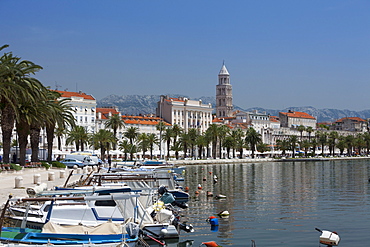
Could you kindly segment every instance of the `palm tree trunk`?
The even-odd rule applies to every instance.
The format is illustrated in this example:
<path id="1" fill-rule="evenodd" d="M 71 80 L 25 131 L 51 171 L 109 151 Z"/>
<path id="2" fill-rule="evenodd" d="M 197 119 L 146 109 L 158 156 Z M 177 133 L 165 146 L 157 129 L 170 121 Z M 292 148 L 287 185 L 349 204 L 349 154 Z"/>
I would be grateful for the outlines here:
<path id="1" fill-rule="evenodd" d="M 52 157 L 53 141 L 54 137 L 55 125 L 51 126 L 46 126 L 47 143 L 47 147 L 48 153 L 47 161 L 50 162 L 52 161 Z M 60 151 L 60 143 L 58 143 L 58 147 Z M 58 142 L 60 141 L 60 137 L 58 137 Z"/>
<path id="2" fill-rule="evenodd" d="M 28 124 L 24 123 L 21 122 L 16 124 L 18 136 L 19 146 L 20 149 L 19 162 L 21 166 L 25 166 L 26 162 L 26 155 L 27 139 L 30 129 Z"/>
<path id="3" fill-rule="evenodd" d="M 3 147 L 3 162 L 5 163 L 9 163 L 10 161 L 10 156 L 11 142 L 12 132 L 14 127 L 15 117 L 14 112 L 9 104 L 5 104 L 5 106 L 3 110 L 2 109 L 1 120 L 2 137 Z"/>
<path id="4" fill-rule="evenodd" d="M 31 161 L 34 162 L 38 162 L 39 160 L 38 156 L 39 152 L 39 142 L 41 129 L 35 126 L 32 126 L 30 130 L 30 140 L 32 152 L 31 157 Z"/>

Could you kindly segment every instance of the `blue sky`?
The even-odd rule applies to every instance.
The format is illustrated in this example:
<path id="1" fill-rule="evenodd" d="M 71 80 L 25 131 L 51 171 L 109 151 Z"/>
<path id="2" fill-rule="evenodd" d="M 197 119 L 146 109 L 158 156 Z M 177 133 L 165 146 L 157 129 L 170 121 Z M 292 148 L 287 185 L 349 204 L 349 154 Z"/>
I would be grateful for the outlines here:
<path id="1" fill-rule="evenodd" d="M 132 1 L 118 0 L 105 1 L 61 0 L 1 0 L 0 35 L 1 44 L 11 45 L 7 50 L 24 59 L 33 61 L 45 68 L 35 76 L 41 81 L 54 89 L 60 84 L 59 90 L 82 91 L 101 99 L 111 94 L 123 95 L 138 94 L 183 94 L 195 99 L 204 96 L 214 96 L 218 73 L 224 60 L 230 74 L 235 104 L 243 108 L 258 107 L 281 109 L 292 106 L 313 106 L 317 108 L 329 108 L 359 110 L 370 109 L 370 1 L 364 0 L 281 0 L 234 0 L 230 1 L 208 0 L 167 1 L 143 0 Z"/>

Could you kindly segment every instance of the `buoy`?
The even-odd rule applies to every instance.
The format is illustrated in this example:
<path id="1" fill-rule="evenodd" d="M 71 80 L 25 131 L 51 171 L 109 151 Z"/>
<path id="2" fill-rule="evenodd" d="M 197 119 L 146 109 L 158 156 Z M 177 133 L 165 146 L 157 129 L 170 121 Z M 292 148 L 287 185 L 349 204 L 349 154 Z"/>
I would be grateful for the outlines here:
<path id="1" fill-rule="evenodd" d="M 195 194 L 199 194 L 199 191 L 195 191 Z"/>
<path id="2" fill-rule="evenodd" d="M 209 170 L 209 174 L 212 174 L 211 170 L 210 172 Z"/>
<path id="3" fill-rule="evenodd" d="M 203 177 L 203 181 L 206 181 L 206 177 Z"/>
<path id="4" fill-rule="evenodd" d="M 198 189 L 202 189 L 202 188 L 201 184 L 198 184 Z"/>
<path id="5" fill-rule="evenodd" d="M 216 199 L 225 199 L 226 197 L 227 196 L 223 195 L 220 194 L 216 196 Z"/>
<path id="6" fill-rule="evenodd" d="M 209 191 L 207 191 L 207 196 L 209 197 L 213 197 L 213 193 Z"/>
<path id="7" fill-rule="evenodd" d="M 207 221 L 212 225 L 210 226 L 214 226 L 219 225 L 218 218 L 214 216 L 210 216 Z"/>
<path id="8" fill-rule="evenodd" d="M 187 185 L 185 188 L 185 192 L 188 192 L 189 191 L 189 187 Z"/>
<path id="9" fill-rule="evenodd" d="M 338 246 L 340 241 L 340 238 L 337 232 L 333 231 L 333 232 L 325 230 L 321 230 L 317 228 L 314 228 L 321 233 L 320 239 L 320 243 L 329 246 Z"/>
<path id="10" fill-rule="evenodd" d="M 166 235 L 168 232 L 168 230 L 164 227 L 163 227 L 160 232 L 161 235 Z"/>
<path id="11" fill-rule="evenodd" d="M 231 214 L 226 210 L 221 212 L 217 215 L 222 216 L 227 216 Z"/>
<path id="12" fill-rule="evenodd" d="M 218 247 L 219 245 L 214 241 L 211 241 L 207 242 L 203 242 L 201 243 L 208 247 Z"/>

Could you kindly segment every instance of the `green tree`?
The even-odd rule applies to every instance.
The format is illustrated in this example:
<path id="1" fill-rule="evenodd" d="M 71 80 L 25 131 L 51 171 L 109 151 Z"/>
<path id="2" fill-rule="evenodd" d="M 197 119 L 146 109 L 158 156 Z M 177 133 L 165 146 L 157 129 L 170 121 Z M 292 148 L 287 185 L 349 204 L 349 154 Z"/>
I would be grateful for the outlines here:
<path id="1" fill-rule="evenodd" d="M 252 153 L 251 154 L 253 159 L 255 157 L 254 152 L 255 154 L 256 147 L 258 143 L 262 142 L 261 136 L 254 128 L 250 127 L 249 127 L 246 133 L 245 141 L 249 146 Z"/>
<path id="2" fill-rule="evenodd" d="M 18 126 L 23 128 L 23 124 L 30 123 L 30 119 L 22 119 L 20 116 L 20 110 L 22 110 L 23 115 L 26 114 L 26 107 L 32 106 L 32 103 L 39 101 L 43 97 L 44 87 L 38 80 L 31 76 L 43 68 L 42 67 L 31 62 L 15 56 L 10 52 L 3 54 L 0 58 L 0 98 L 1 126 L 3 141 L 3 154 L 5 163 L 9 163 L 11 137 L 15 121 L 18 120 Z M 22 143 L 20 162 L 23 164 L 25 163 L 25 148 L 24 144 L 27 144 L 27 137 L 30 132 L 26 129 L 20 129 L 19 132 Z M 28 105 L 21 108 L 20 106 L 24 101 Z M 5 45 L 5 46 L 0 47 L 1 50 L 9 46 Z"/>
<path id="3" fill-rule="evenodd" d="M 97 133 L 91 134 L 89 136 L 90 145 L 95 147 L 99 147 L 101 152 L 100 155 L 101 159 L 104 159 L 105 155 L 105 153 L 109 154 L 109 151 L 111 146 L 115 141 L 116 143 L 116 139 L 114 135 L 111 131 L 104 129 L 100 129 Z"/>
<path id="4" fill-rule="evenodd" d="M 173 135 L 172 128 L 166 128 L 162 134 L 162 140 L 166 142 L 167 150 L 167 159 L 171 158 L 170 157 L 171 142 Z"/>
<path id="5" fill-rule="evenodd" d="M 147 135 L 147 140 L 149 147 L 150 152 L 150 156 L 151 160 L 153 158 L 153 154 L 154 146 L 155 145 L 159 144 L 159 139 L 156 134 L 152 133 L 151 133 Z"/>
<path id="6" fill-rule="evenodd" d="M 306 129 L 306 127 L 302 125 L 301 125 L 297 127 L 297 129 L 300 133 L 300 141 L 304 140 L 303 139 L 303 131 L 307 130 Z"/>
<path id="7" fill-rule="evenodd" d="M 225 139 L 228 135 L 230 133 L 230 129 L 229 127 L 225 125 L 222 125 L 218 127 L 219 143 L 219 157 L 222 158 L 222 147 L 224 146 L 223 143 Z"/>
<path id="8" fill-rule="evenodd" d="M 129 127 L 129 129 L 128 127 L 124 133 L 124 137 L 128 138 L 131 145 L 133 145 L 135 140 L 136 140 L 139 134 L 138 132 L 138 128 L 136 127 Z"/>
<path id="9" fill-rule="evenodd" d="M 146 133 L 141 133 L 140 135 L 139 133 L 137 140 L 138 138 L 138 146 L 143 153 L 143 158 L 145 158 L 145 154 L 147 150 L 148 152 L 148 148 L 149 144 L 148 141 L 148 137 Z"/>
<path id="10" fill-rule="evenodd" d="M 309 139 L 307 140 L 311 141 L 311 133 L 315 130 L 310 126 L 306 128 L 306 132 L 308 133 L 308 137 Z"/>
<path id="11" fill-rule="evenodd" d="M 86 144 L 87 144 L 89 140 L 89 136 L 86 130 L 83 126 L 75 126 L 69 131 L 68 132 L 68 136 L 66 139 L 66 144 L 69 145 L 74 143 L 76 148 L 76 151 L 80 151 L 80 147 L 82 152 L 83 150 L 84 152 L 84 148 Z"/>
<path id="12" fill-rule="evenodd" d="M 288 138 L 289 147 L 291 148 L 289 148 L 292 152 L 292 157 L 295 158 L 295 152 L 298 140 L 297 136 L 293 135 Z"/>
<path id="13" fill-rule="evenodd" d="M 336 144 L 336 142 L 339 136 L 338 132 L 334 131 L 333 131 L 331 132 L 330 132 L 328 136 L 327 143 L 329 147 L 329 149 L 330 155 L 334 155 Z"/>
<path id="14" fill-rule="evenodd" d="M 223 147 L 227 148 L 226 149 L 227 155 L 228 160 L 230 157 L 230 150 L 235 146 L 234 142 L 235 144 L 235 140 L 232 136 L 228 136 L 224 139 L 223 143 Z"/>
<path id="15" fill-rule="evenodd" d="M 325 132 L 317 132 L 316 135 L 317 140 L 318 138 L 318 142 L 321 146 L 322 154 L 323 157 L 324 155 L 324 150 L 328 140 L 327 141 L 328 137 L 328 134 Z"/>
<path id="16" fill-rule="evenodd" d="M 276 143 L 278 149 L 282 151 L 282 155 L 284 156 L 285 155 L 287 150 L 289 150 L 289 144 L 288 140 L 284 140 L 286 139 L 282 140 L 277 140 Z"/>
<path id="17" fill-rule="evenodd" d="M 191 157 L 194 158 L 195 158 L 195 148 L 197 136 L 199 135 L 199 133 L 198 129 L 192 128 L 191 128 L 188 130 L 189 142 L 191 153 Z"/>
<path id="18" fill-rule="evenodd" d="M 119 114 L 115 114 L 111 116 L 110 116 L 105 124 L 106 129 L 107 128 L 111 128 L 113 130 L 113 134 L 116 139 L 117 139 L 117 130 L 121 128 L 124 128 L 125 126 L 121 116 Z M 113 147 L 114 151 L 116 148 L 116 144 L 114 144 Z"/>
<path id="19" fill-rule="evenodd" d="M 352 156 L 353 149 L 354 143 L 354 136 L 352 135 L 348 135 L 345 137 L 345 141 L 347 150 L 347 154 L 350 156 Z"/>
<path id="20" fill-rule="evenodd" d="M 217 146 L 219 135 L 219 130 L 218 125 L 214 124 L 211 124 L 206 131 L 206 134 L 210 141 L 211 141 L 212 145 L 212 156 L 215 160 L 216 157 L 216 154 Z"/>

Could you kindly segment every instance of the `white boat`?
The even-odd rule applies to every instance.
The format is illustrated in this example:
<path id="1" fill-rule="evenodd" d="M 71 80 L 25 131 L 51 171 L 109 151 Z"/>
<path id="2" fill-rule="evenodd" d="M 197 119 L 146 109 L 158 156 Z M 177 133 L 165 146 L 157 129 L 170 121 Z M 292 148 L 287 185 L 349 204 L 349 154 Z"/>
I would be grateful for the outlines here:
<path id="1" fill-rule="evenodd" d="M 178 238 L 179 234 L 177 229 L 178 221 L 172 211 L 164 208 L 154 210 L 152 207 L 145 208 L 139 199 L 141 195 L 130 192 L 126 193 L 106 195 L 100 195 L 80 197 L 57 197 L 12 199 L 16 201 L 46 201 L 39 209 L 36 207 L 32 209 L 28 208 L 19 209 L 11 208 L 11 211 L 18 211 L 17 215 L 8 216 L 15 226 L 19 227 L 35 229 L 42 229 L 45 223 L 50 221 L 62 225 L 76 225 L 95 226 L 108 221 L 122 223 L 130 221 L 139 223 L 144 233 L 155 238 Z M 106 191 L 109 189 L 106 188 L 99 191 Z M 153 211 L 155 211 L 155 215 L 152 215 Z"/>

